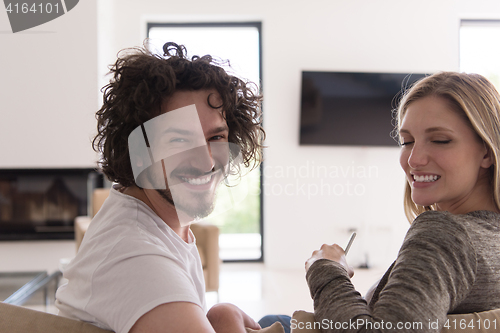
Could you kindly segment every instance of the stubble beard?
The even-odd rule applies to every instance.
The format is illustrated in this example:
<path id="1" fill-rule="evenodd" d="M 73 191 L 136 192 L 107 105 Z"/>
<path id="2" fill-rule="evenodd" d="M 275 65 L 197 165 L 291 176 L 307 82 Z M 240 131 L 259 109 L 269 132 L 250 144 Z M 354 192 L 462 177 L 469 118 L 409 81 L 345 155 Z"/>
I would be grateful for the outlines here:
<path id="1" fill-rule="evenodd" d="M 174 201 L 172 193 L 169 189 L 165 190 L 156 189 L 157 192 L 165 201 L 176 209 L 176 211 L 183 212 L 191 217 L 196 220 L 201 219 L 206 217 L 212 213 L 215 207 L 215 201 L 216 197 L 215 192 L 212 196 L 211 193 L 191 193 L 189 198 L 178 198 Z"/>
<path id="2" fill-rule="evenodd" d="M 164 184 L 166 189 L 155 189 L 158 194 L 165 200 L 166 204 L 171 205 L 179 213 L 181 212 L 186 214 L 195 220 L 201 219 L 206 217 L 212 213 L 215 207 L 216 191 L 222 180 L 218 178 L 222 175 L 220 173 L 224 174 L 224 168 L 219 164 L 213 168 L 212 172 L 215 172 L 212 181 L 217 181 L 217 186 L 212 190 L 202 191 L 198 192 L 189 190 L 184 191 L 183 186 L 183 182 L 174 185 L 175 188 L 172 192 L 164 173 L 159 173 L 160 169 L 156 169 L 158 176 L 150 169 L 146 176 L 151 184 Z M 175 170 L 169 175 L 172 179 L 179 170 Z M 197 175 L 196 171 L 191 173 Z"/>

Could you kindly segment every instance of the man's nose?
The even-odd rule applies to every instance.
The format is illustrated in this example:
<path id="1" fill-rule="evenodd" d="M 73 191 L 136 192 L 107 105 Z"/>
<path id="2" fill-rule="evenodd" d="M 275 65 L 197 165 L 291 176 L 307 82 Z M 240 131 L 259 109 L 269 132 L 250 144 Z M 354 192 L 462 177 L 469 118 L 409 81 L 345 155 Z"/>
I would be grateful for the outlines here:
<path id="1" fill-rule="evenodd" d="M 412 148 L 411 152 L 408 158 L 408 164 L 411 168 L 416 169 L 423 166 L 427 165 L 427 164 L 429 160 L 428 154 L 425 148 L 418 144 L 414 144 Z"/>
<path id="2" fill-rule="evenodd" d="M 193 152 L 194 153 L 191 160 L 191 165 L 195 168 L 199 169 L 203 172 L 210 172 L 215 166 L 215 162 L 212 153 L 211 148 L 209 144 L 205 144 L 205 145 L 195 148 Z"/>

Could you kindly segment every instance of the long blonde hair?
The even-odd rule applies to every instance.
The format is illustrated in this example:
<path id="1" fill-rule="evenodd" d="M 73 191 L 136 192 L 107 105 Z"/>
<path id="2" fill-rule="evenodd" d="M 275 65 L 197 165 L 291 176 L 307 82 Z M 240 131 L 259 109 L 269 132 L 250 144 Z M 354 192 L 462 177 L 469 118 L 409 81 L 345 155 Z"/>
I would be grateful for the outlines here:
<path id="1" fill-rule="evenodd" d="M 409 105 L 415 101 L 428 96 L 436 96 L 444 98 L 469 121 L 471 126 L 489 149 L 494 163 L 490 168 L 490 174 L 495 204 L 500 210 L 500 95 L 491 82 L 481 75 L 451 72 L 440 72 L 424 78 L 414 84 L 409 90 L 404 93 L 397 110 L 397 124 L 396 133 L 398 133 Z M 435 210 L 436 206 L 421 206 L 414 203 L 411 198 L 411 186 L 406 181 L 404 197 L 404 208 L 406 216 L 411 223 L 415 217 L 427 210 Z"/>

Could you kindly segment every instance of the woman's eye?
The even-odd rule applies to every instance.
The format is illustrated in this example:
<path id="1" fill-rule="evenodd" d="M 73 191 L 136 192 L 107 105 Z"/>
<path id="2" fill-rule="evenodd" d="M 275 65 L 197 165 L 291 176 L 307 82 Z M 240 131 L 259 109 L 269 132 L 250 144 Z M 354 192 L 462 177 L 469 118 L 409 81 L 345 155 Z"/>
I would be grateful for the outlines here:
<path id="1" fill-rule="evenodd" d="M 409 145 L 413 143 L 413 141 L 404 141 L 406 142 L 401 142 L 400 144 L 401 146 L 405 146 Z"/>
<path id="2" fill-rule="evenodd" d="M 431 142 L 434 142 L 432 143 L 441 144 L 446 144 L 451 142 L 451 140 L 435 140 Z"/>
<path id="3" fill-rule="evenodd" d="M 210 141 L 216 141 L 224 139 L 224 136 L 220 135 L 216 135 L 218 136 L 213 136 L 211 139 L 210 137 Z"/>

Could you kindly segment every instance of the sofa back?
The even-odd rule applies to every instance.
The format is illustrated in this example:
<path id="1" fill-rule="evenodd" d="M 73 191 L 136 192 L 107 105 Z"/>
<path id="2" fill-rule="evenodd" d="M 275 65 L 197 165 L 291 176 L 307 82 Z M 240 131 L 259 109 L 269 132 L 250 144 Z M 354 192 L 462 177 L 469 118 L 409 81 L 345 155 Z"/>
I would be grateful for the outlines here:
<path id="1" fill-rule="evenodd" d="M 0 332 L 17 333 L 55 333 L 111 333 L 111 331 L 105 330 L 86 322 L 71 319 L 55 315 L 22 307 L 0 302 Z"/>

